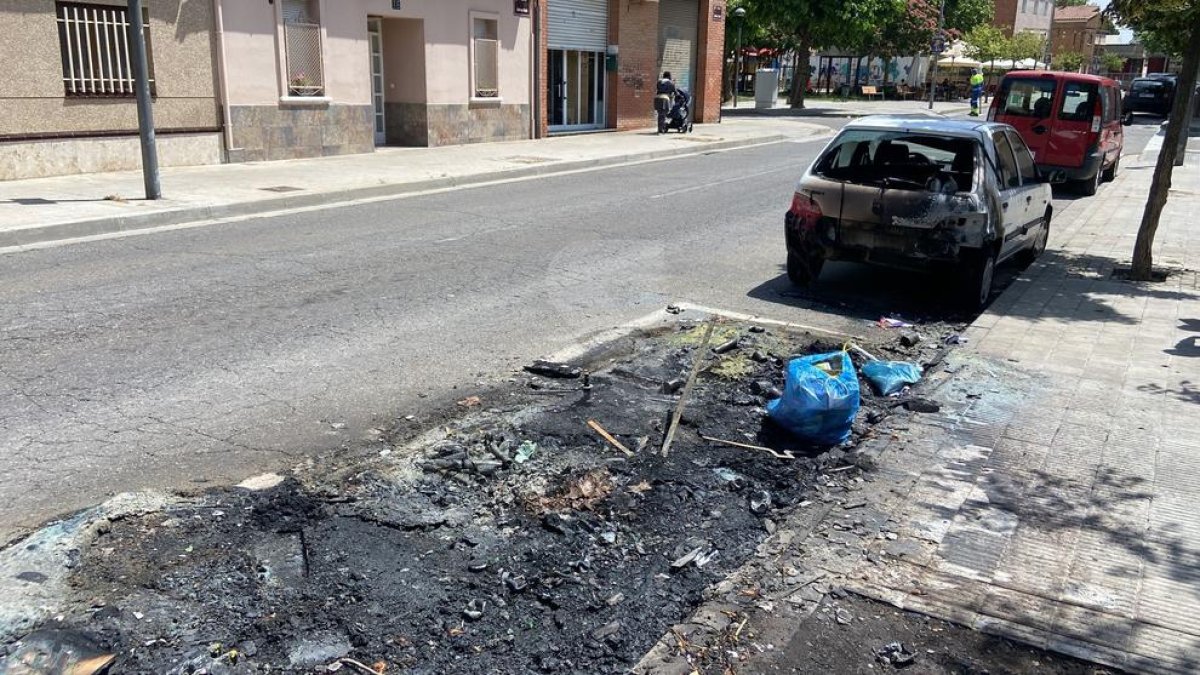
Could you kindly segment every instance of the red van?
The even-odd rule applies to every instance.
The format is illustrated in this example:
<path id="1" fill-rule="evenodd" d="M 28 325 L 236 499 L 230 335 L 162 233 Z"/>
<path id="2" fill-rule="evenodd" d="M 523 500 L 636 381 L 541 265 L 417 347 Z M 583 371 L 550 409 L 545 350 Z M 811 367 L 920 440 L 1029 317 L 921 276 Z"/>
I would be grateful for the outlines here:
<path id="1" fill-rule="evenodd" d="M 1004 77 L 990 106 L 988 119 L 1014 126 L 1034 154 L 1037 165 L 1044 172 L 1060 170 L 1086 195 L 1094 195 L 1101 182 L 1115 178 L 1123 148 L 1122 103 L 1119 83 L 1111 79 L 1076 73 L 1044 71 L 1012 71 Z"/>

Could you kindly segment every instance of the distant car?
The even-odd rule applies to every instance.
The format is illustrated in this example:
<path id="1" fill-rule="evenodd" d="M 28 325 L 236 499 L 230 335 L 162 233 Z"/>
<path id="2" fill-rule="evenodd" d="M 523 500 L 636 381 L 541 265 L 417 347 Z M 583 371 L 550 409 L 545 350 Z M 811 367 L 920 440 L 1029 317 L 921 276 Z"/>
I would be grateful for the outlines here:
<path id="1" fill-rule="evenodd" d="M 850 123 L 833 139 L 799 181 L 785 221 L 788 278 L 798 286 L 816 281 L 826 260 L 845 260 L 905 268 L 954 267 L 962 278 L 960 297 L 971 308 L 982 308 L 990 296 L 995 266 L 1016 255 L 1030 263 L 1045 250 L 1053 211 L 1050 179 L 1062 179 L 1037 170 L 1031 151 L 1013 127 L 1004 124 L 901 116 L 872 116 Z"/>
<path id="2" fill-rule="evenodd" d="M 1174 99 L 1176 84 L 1174 79 L 1159 77 L 1135 78 L 1131 83 L 1129 91 L 1123 101 L 1123 117 L 1125 122 L 1130 122 L 1135 113 L 1146 113 L 1164 117 L 1169 116 Z"/>
<path id="3" fill-rule="evenodd" d="M 1115 80 L 1086 74 L 1046 71 L 1013 71 L 1004 76 L 989 110 L 988 119 L 1014 126 L 1032 151 L 1038 166 L 1044 170 L 1061 170 L 1067 179 L 1074 182 L 1079 192 L 1085 195 L 1095 195 L 1101 182 L 1116 178 L 1123 149 L 1122 102 L 1119 84 Z"/>

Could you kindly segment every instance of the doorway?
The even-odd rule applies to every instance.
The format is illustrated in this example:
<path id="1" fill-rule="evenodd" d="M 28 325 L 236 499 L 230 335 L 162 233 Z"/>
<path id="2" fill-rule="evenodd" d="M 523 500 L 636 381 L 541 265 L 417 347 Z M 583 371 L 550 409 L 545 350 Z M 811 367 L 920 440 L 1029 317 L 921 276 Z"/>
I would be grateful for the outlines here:
<path id="1" fill-rule="evenodd" d="M 604 52 L 559 49 L 549 50 L 548 113 L 550 130 L 558 132 L 599 129 L 605 127 L 605 91 Z"/>
<path id="2" fill-rule="evenodd" d="M 386 126 L 383 57 L 383 46 L 382 21 L 378 18 L 368 18 L 369 51 L 374 130 L 374 141 L 376 146 L 382 146 L 387 142 Z"/>

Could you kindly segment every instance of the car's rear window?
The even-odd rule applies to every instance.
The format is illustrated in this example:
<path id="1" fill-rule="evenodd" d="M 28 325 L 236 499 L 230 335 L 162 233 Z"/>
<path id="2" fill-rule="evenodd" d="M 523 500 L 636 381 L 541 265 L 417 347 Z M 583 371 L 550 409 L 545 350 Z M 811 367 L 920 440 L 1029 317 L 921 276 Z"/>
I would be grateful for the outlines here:
<path id="1" fill-rule="evenodd" d="M 970 139 L 926 133 L 858 129 L 844 131 L 831 145 L 814 166 L 814 173 L 832 179 L 902 189 L 953 192 L 970 190 L 972 184 L 975 162 L 975 142 Z"/>
<path id="2" fill-rule="evenodd" d="M 998 96 L 999 100 L 998 114 L 1041 119 L 1049 117 L 1053 109 L 1054 94 L 1057 87 L 1057 80 L 1045 78 L 1030 79 L 1022 78 L 1012 78 L 1004 80 Z"/>
<path id="3" fill-rule="evenodd" d="M 1165 93 L 1169 90 L 1170 86 L 1169 82 L 1152 80 L 1136 80 L 1132 82 L 1130 92 L 1141 93 L 1145 92 L 1152 93 Z"/>
<path id="4" fill-rule="evenodd" d="M 1096 110 L 1096 105 L 1099 95 L 1098 86 L 1093 83 L 1067 81 L 1063 88 L 1062 102 L 1058 117 L 1060 120 L 1082 122 L 1090 122 Z"/>

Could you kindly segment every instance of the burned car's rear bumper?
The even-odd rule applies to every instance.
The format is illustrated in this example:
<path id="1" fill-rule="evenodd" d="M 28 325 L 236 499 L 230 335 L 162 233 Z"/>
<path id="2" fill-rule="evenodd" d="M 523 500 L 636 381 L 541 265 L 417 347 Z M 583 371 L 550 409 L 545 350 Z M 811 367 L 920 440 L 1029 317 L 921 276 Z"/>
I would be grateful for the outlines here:
<path id="1" fill-rule="evenodd" d="M 794 214 L 788 212 L 785 216 L 785 237 L 789 252 L 806 255 L 818 253 L 825 259 L 872 263 L 885 266 L 918 269 L 959 263 L 965 251 L 982 248 L 982 230 L 987 217 L 981 214 L 970 214 L 957 217 L 931 227 L 913 227 L 823 218 L 816 228 L 801 228 Z"/>

